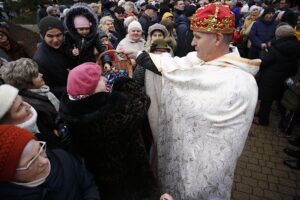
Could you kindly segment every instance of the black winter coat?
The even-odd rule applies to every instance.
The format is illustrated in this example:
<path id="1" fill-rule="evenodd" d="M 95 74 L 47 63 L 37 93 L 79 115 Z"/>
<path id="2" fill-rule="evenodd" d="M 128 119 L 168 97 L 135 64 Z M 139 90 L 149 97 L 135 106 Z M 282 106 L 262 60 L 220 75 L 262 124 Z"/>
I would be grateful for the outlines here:
<path id="1" fill-rule="evenodd" d="M 64 51 L 65 48 L 63 44 L 59 49 L 55 49 L 49 46 L 43 41 L 39 45 L 37 50 L 34 55 L 33 60 L 36 61 L 39 67 L 39 72 L 43 74 L 43 78 L 45 82 L 50 88 L 51 92 L 59 99 L 66 89 L 68 73 L 68 69 L 72 69 L 73 65 L 75 64 L 71 62 L 73 61 L 67 57 Z"/>
<path id="2" fill-rule="evenodd" d="M 83 157 L 88 168 L 94 175 L 102 197 L 105 200 L 114 200 L 118 199 L 127 200 L 137 200 L 147 198 L 159 199 L 156 195 L 156 183 L 148 162 L 143 141 L 141 137 L 141 125 L 146 116 L 150 101 L 149 99 L 142 91 L 132 79 L 123 78 L 115 81 L 112 93 L 97 93 L 80 100 L 69 100 L 68 96 L 64 95 L 61 102 L 61 108 L 60 112 L 62 117 L 67 123 L 69 131 L 72 136 L 72 141 L 76 151 Z"/>
<path id="3" fill-rule="evenodd" d="M 69 57 L 75 61 L 75 65 L 74 67 L 85 62 L 96 62 L 97 57 L 94 52 L 95 47 L 100 54 L 106 50 L 105 45 L 101 41 L 99 36 L 98 25 L 98 18 L 96 14 L 89 8 L 87 4 L 79 3 L 71 7 L 71 8 L 65 17 L 64 24 L 67 31 L 65 34 L 66 53 Z M 83 38 L 82 36 L 78 34 L 76 29 L 74 25 L 74 20 L 75 16 L 79 16 L 80 15 L 85 16 L 91 23 L 90 32 L 88 36 Z M 106 53 L 102 58 L 102 64 L 107 63 L 111 63 L 110 57 Z M 78 56 L 74 56 L 71 51 L 75 48 L 78 48 L 80 52 Z"/>
<path id="4" fill-rule="evenodd" d="M 49 175 L 44 183 L 39 186 L 35 187 L 26 187 L 18 185 L 11 183 L 0 183 L 0 198 L 3 200 L 100 200 L 98 189 L 93 180 L 92 177 L 81 162 L 76 159 L 70 154 L 63 150 L 57 150 L 47 151 L 47 155 L 50 161 L 51 165 L 51 170 Z"/>
<path id="5" fill-rule="evenodd" d="M 181 57 L 185 56 L 190 52 L 195 51 L 194 47 L 191 44 L 193 37 L 193 33 L 190 29 L 190 22 L 188 18 L 183 14 L 176 19 L 175 23 L 177 38 L 177 49 L 175 53 L 175 56 L 177 56 Z"/>
<path id="6" fill-rule="evenodd" d="M 146 39 L 147 39 L 148 34 L 148 30 L 150 26 L 154 24 L 154 23 L 150 17 L 144 13 L 145 14 L 142 14 L 138 21 L 139 21 L 140 25 L 141 24 L 145 40 Z"/>
<path id="7" fill-rule="evenodd" d="M 262 100 L 268 100 L 268 101 L 272 100 L 281 99 L 284 88 L 284 81 L 289 77 L 294 75 L 297 71 L 297 61 L 300 57 L 300 45 L 296 37 L 292 36 L 293 37 L 288 37 L 279 39 L 274 42 L 271 47 L 268 54 L 263 58 L 260 69 L 260 74 L 258 82 L 259 92 L 259 99 Z"/>
<path id="8" fill-rule="evenodd" d="M 38 139 L 47 142 L 47 146 L 53 148 L 63 148 L 63 146 L 60 142 L 60 137 L 57 135 L 55 135 L 55 130 L 56 132 L 58 128 L 56 122 L 58 116 L 58 112 L 57 112 L 52 104 L 47 97 L 37 94 L 27 90 L 21 90 L 19 93 L 20 96 L 22 96 L 23 100 L 31 105 L 37 112 L 38 116 L 37 121 L 37 125 L 40 132 L 40 134 L 37 134 Z"/>
<path id="9" fill-rule="evenodd" d="M 114 14 L 113 13 L 112 17 L 114 20 L 114 26 L 116 31 L 119 35 L 119 41 L 120 41 L 126 37 L 127 31 L 124 25 L 124 20 L 120 20 L 116 18 Z"/>

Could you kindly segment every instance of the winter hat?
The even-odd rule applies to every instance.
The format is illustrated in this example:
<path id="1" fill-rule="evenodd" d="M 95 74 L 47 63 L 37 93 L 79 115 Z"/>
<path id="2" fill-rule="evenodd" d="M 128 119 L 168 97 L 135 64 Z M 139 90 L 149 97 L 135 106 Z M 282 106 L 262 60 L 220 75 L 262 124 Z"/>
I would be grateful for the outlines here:
<path id="1" fill-rule="evenodd" d="M 102 39 L 104 37 L 108 37 L 108 36 L 105 32 L 101 31 L 99 33 L 99 39 Z"/>
<path id="2" fill-rule="evenodd" d="M 127 16 L 124 20 L 124 26 L 127 27 L 128 27 L 128 26 L 132 21 L 137 20 L 137 17 L 135 16 Z"/>
<path id="3" fill-rule="evenodd" d="M 185 10 L 184 12 L 186 17 L 190 17 L 196 12 L 197 8 L 197 7 L 193 5 L 189 5 Z"/>
<path id="4" fill-rule="evenodd" d="M 295 31 L 292 26 L 291 26 L 287 24 L 283 25 L 282 25 L 277 28 L 275 32 L 275 35 L 277 39 L 281 39 L 281 38 L 293 36 L 295 35 Z"/>
<path id="5" fill-rule="evenodd" d="M 7 84 L 4 84 L 0 86 L 0 103 L 1 101 L 0 108 L 0 121 L 4 115 L 9 111 L 15 100 L 18 94 L 19 90 L 12 86 Z"/>
<path id="6" fill-rule="evenodd" d="M 263 12 L 262 17 L 263 17 L 267 14 L 271 13 L 275 13 L 275 9 L 274 8 L 269 6 L 270 7 L 265 8 Z"/>
<path id="7" fill-rule="evenodd" d="M 36 139 L 34 135 L 30 132 L 24 129 L 22 129 L 12 125 L 0 125 L 0 182 L 2 182 L 11 181 L 14 176 L 23 151 L 27 143 L 31 140 Z"/>
<path id="8" fill-rule="evenodd" d="M 132 31 L 131 30 L 131 29 L 136 28 L 140 29 L 142 32 L 142 27 L 140 23 L 137 21 L 135 20 L 131 22 L 128 26 L 128 32 Z"/>
<path id="9" fill-rule="evenodd" d="M 80 15 L 81 16 L 75 16 L 74 20 L 74 24 L 75 28 L 87 28 L 91 26 L 91 24 L 89 20 L 85 17 Z"/>
<path id="10" fill-rule="evenodd" d="M 56 17 L 51 16 L 47 16 L 45 17 L 41 20 L 39 24 L 40 33 L 42 37 L 43 38 L 44 38 L 46 33 L 47 33 L 47 31 L 55 28 L 59 29 L 63 34 L 64 30 L 63 23 Z"/>
<path id="11" fill-rule="evenodd" d="M 102 74 L 102 70 L 100 66 L 95 63 L 90 62 L 86 62 L 76 67 L 69 72 L 67 83 L 67 91 L 68 93 L 71 97 L 86 96 L 90 95 L 94 93 L 99 81 Z"/>
<path id="12" fill-rule="evenodd" d="M 148 35 L 151 36 L 153 32 L 157 30 L 161 31 L 164 35 L 164 37 L 167 37 L 168 35 L 168 31 L 165 26 L 161 24 L 156 23 L 154 24 L 153 25 L 149 27 L 148 31 Z"/>
<path id="13" fill-rule="evenodd" d="M 169 53 L 170 51 L 170 49 L 167 42 L 165 41 L 167 40 L 162 39 L 158 39 L 156 40 L 152 43 L 150 48 L 150 52 L 153 52 L 158 49 L 166 49 Z"/>
<path id="14" fill-rule="evenodd" d="M 173 14 L 169 12 L 165 12 L 162 17 L 161 21 L 165 20 L 169 17 L 173 17 L 174 18 Z"/>
<path id="15" fill-rule="evenodd" d="M 119 6 L 114 9 L 114 13 L 120 13 L 118 14 L 123 13 L 125 12 L 125 9 L 123 7 Z"/>

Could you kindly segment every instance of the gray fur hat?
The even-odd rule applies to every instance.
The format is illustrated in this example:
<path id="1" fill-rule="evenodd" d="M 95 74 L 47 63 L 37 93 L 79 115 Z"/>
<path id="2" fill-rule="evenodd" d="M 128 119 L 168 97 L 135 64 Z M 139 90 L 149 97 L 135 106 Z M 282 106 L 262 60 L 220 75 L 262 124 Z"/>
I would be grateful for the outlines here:
<path id="1" fill-rule="evenodd" d="M 154 24 L 153 25 L 149 27 L 148 32 L 148 34 L 150 37 L 155 30 L 159 30 L 159 31 L 163 32 L 165 38 L 166 37 L 168 36 L 168 31 L 165 26 L 161 25 L 163 24 L 156 23 Z"/>

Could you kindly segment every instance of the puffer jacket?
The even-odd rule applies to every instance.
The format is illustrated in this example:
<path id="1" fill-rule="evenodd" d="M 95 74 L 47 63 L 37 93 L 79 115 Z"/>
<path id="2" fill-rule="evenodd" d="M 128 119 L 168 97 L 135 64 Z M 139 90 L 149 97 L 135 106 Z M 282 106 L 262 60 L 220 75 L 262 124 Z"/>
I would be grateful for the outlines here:
<path id="1" fill-rule="evenodd" d="M 70 57 L 75 60 L 76 65 L 86 62 L 96 62 L 97 57 L 94 53 L 94 49 L 95 47 L 100 54 L 106 50 L 105 46 L 103 44 L 100 39 L 99 35 L 98 26 L 98 19 L 96 14 L 89 8 L 87 4 L 83 3 L 77 3 L 72 6 L 69 11 L 65 17 L 64 24 L 66 31 L 65 36 L 66 50 L 66 54 Z M 74 25 L 74 20 L 75 16 L 79 16 L 80 15 L 86 17 L 91 23 L 90 32 L 88 36 L 84 38 L 78 34 L 76 29 Z M 102 59 L 102 64 L 107 63 L 112 63 L 109 57 L 106 53 Z M 75 48 L 79 48 L 80 53 L 78 56 L 74 56 L 71 51 Z"/>

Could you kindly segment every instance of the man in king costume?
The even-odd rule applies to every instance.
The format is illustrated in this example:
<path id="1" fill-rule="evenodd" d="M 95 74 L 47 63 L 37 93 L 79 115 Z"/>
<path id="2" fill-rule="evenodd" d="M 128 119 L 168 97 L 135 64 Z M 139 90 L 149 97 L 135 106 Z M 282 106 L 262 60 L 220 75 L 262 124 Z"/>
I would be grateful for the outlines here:
<path id="1" fill-rule="evenodd" d="M 254 77 L 259 68 L 260 60 L 249 60 L 240 57 L 236 48 L 229 45 L 234 31 L 234 15 L 227 7 L 219 3 L 214 3 L 198 9 L 191 19 L 191 26 L 194 36 L 192 43 L 196 51 L 190 53 L 186 56 L 172 58 L 169 53 L 155 54 L 125 50 L 124 52 L 136 57 L 138 64 L 162 76 L 162 89 L 160 94 L 149 94 L 151 98 L 160 98 L 160 109 L 157 118 L 159 122 L 158 133 L 153 137 L 157 147 L 158 165 L 158 178 L 161 185 L 161 190 L 170 194 L 177 200 L 187 200 L 230 199 L 232 185 L 237 161 L 242 152 L 252 122 L 257 101 L 258 88 Z M 148 86 L 158 84 L 147 82 Z"/>

